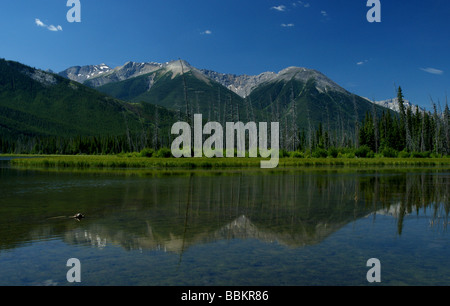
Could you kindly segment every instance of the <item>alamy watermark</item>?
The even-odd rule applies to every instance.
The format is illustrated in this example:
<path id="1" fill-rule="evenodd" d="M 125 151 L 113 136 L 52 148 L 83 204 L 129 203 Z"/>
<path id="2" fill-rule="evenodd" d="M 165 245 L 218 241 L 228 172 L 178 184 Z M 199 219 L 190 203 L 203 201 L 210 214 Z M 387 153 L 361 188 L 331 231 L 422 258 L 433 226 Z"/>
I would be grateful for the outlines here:
<path id="1" fill-rule="evenodd" d="M 67 21 L 71 23 L 76 22 L 81 22 L 81 4 L 80 0 L 68 0 L 66 6 L 71 7 L 67 13 Z M 366 6 L 371 7 L 366 16 L 368 22 L 372 23 L 377 21 L 377 23 L 381 22 L 381 4 L 380 0 L 368 0 Z"/>
<path id="2" fill-rule="evenodd" d="M 81 22 L 81 4 L 80 0 L 68 0 L 66 4 L 67 7 L 70 7 L 66 17 L 67 21 L 71 23 L 76 22 Z M 381 22 L 381 4 L 380 0 L 368 0 L 366 6 L 371 7 L 366 16 L 368 22 L 372 23 L 377 21 L 377 23 Z"/>
<path id="3" fill-rule="evenodd" d="M 67 7 L 71 7 L 68 11 L 66 17 L 67 21 L 71 23 L 76 22 L 81 22 L 81 4 L 80 0 L 68 0 L 66 5 Z"/>
<path id="4" fill-rule="evenodd" d="M 66 278 L 69 283 L 80 283 L 81 281 L 81 263 L 79 259 L 75 258 L 70 258 L 67 262 L 66 266 L 72 268 L 67 271 Z"/>
<path id="5" fill-rule="evenodd" d="M 279 161 L 279 122 L 272 122 L 271 126 L 270 149 L 268 146 L 268 123 L 264 122 L 259 123 L 259 127 L 255 122 L 250 122 L 246 124 L 239 122 L 235 123 L 227 121 L 225 134 L 226 138 L 225 146 L 227 158 L 234 158 L 236 153 L 236 157 L 246 157 L 246 130 L 248 133 L 248 157 L 255 158 L 259 156 L 263 158 L 270 158 L 270 160 L 261 160 L 261 168 L 277 168 Z M 171 150 L 173 156 L 177 158 L 184 157 L 195 157 L 199 158 L 204 156 L 210 158 L 216 157 L 220 158 L 224 157 L 224 131 L 222 125 L 217 122 L 209 122 L 203 127 L 202 114 L 195 114 L 193 125 L 193 139 L 192 136 L 191 126 L 186 122 L 177 122 L 172 126 L 171 133 L 180 135 L 172 142 Z M 203 142 L 203 135 L 211 135 L 210 137 Z M 235 139 L 238 144 L 235 146 Z"/>
<path id="6" fill-rule="evenodd" d="M 368 0 L 367 3 L 367 7 L 371 7 L 371 8 L 367 13 L 366 17 L 368 22 L 373 23 L 373 22 L 377 22 L 377 23 L 381 22 L 381 4 L 380 0 Z"/>
<path id="7" fill-rule="evenodd" d="M 375 258 L 372 258 L 368 260 L 366 266 L 372 268 L 367 272 L 366 277 L 368 282 L 373 283 L 380 283 L 381 281 L 381 263 L 379 259 Z"/>

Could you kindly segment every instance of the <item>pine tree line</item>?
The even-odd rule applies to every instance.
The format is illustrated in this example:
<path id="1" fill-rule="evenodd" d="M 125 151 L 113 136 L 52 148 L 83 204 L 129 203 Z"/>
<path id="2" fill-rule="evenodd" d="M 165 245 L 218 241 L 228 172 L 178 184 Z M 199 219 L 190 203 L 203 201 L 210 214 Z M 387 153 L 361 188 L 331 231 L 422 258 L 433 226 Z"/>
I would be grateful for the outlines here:
<path id="1" fill-rule="evenodd" d="M 170 135 L 165 136 L 158 133 L 159 129 L 153 133 L 149 130 L 145 135 L 138 133 L 132 134 L 128 133 L 122 136 L 83 136 L 71 137 L 49 136 L 20 136 L 16 138 L 0 136 L 0 153 L 5 154 L 49 154 L 72 155 L 82 154 L 91 155 L 103 155 L 125 153 L 136 152 L 140 152 L 146 148 L 150 148 L 156 151 L 162 148 L 170 147 Z"/>
<path id="2" fill-rule="evenodd" d="M 362 127 L 359 136 L 360 144 L 366 146 L 375 153 L 391 150 L 415 154 L 420 153 L 427 155 L 432 153 L 439 156 L 450 155 L 450 112 L 447 102 L 443 112 L 438 110 L 438 106 L 432 101 L 433 109 L 433 113 L 421 110 L 417 107 L 405 107 L 404 102 L 404 98 L 401 87 L 399 87 L 397 97 L 399 108 L 399 116 L 392 116 L 390 112 L 383 113 L 382 117 L 378 119 L 373 117 L 372 114 L 367 114 L 362 123 Z"/>
<path id="3" fill-rule="evenodd" d="M 335 157 L 339 156 L 348 157 L 373 157 L 377 156 L 390 157 L 413 157 L 446 156 L 450 155 L 450 112 L 447 100 L 444 111 L 440 111 L 440 106 L 432 101 L 433 112 L 421 110 L 418 106 L 414 107 L 410 106 L 406 107 L 401 86 L 397 93 L 399 112 L 385 111 L 380 116 L 376 111 L 374 104 L 371 112 L 367 111 L 361 123 L 357 115 L 357 107 L 355 103 L 355 119 L 354 123 L 339 120 L 339 127 L 332 131 L 329 126 L 319 123 L 315 130 L 308 122 L 308 127 L 299 131 L 295 142 L 283 141 L 293 137 L 292 132 L 296 129 L 294 120 L 284 122 L 284 128 L 280 129 L 282 155 L 298 157 Z"/>

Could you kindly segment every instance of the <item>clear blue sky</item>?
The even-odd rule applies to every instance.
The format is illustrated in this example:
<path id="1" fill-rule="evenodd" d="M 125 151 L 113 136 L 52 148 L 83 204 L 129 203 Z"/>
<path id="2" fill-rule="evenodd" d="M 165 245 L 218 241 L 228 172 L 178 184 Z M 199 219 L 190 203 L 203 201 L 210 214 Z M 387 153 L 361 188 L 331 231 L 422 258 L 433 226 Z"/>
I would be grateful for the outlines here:
<path id="1" fill-rule="evenodd" d="M 430 110 L 430 97 L 444 105 L 446 94 L 450 92 L 450 0 L 381 0 L 382 23 L 368 23 L 366 0 L 288 0 L 128 0 L 81 0 L 81 23 L 69 23 L 66 18 L 67 11 L 66 0 L 2 0 L 0 4 L 0 57 L 21 62 L 34 67 L 59 72 L 71 66 L 105 63 L 113 67 L 121 65 L 128 61 L 149 62 L 163 62 L 183 58 L 196 67 L 227 73 L 254 75 L 267 71 L 279 71 L 289 66 L 298 66 L 319 70 L 348 90 L 364 97 L 379 100 L 395 97 L 395 86 L 402 86 L 406 98 Z"/>

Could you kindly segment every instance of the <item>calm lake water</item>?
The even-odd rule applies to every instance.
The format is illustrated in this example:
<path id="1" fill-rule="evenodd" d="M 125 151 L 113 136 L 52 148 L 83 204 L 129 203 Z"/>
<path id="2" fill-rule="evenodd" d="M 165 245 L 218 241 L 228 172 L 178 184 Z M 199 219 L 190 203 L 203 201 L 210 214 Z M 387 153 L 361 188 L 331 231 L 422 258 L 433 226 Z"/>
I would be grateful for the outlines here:
<path id="1" fill-rule="evenodd" d="M 449 215 L 450 167 L 408 169 L 404 168 L 311 168 L 307 170 L 240 172 L 188 172 L 132 175 L 121 173 L 66 172 L 22 170 L 12 168 L 4 159 L 0 164 L 0 285 L 100 285 L 255 286 L 366 285 L 450 285 L 450 254 Z M 381 261 L 381 284 L 372 284 L 367 281 L 367 262 L 372 257 Z M 69 284 L 65 276 L 70 268 L 65 265 L 71 257 L 81 261 L 81 283 Z M 79 211 L 87 217 L 79 222 L 68 217 Z"/>

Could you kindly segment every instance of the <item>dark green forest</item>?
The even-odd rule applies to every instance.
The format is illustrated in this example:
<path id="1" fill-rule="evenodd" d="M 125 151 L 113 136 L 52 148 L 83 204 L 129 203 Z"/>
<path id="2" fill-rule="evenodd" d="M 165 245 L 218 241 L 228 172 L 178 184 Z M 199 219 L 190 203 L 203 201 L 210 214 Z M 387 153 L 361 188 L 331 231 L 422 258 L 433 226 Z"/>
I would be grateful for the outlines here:
<path id="1" fill-rule="evenodd" d="M 439 112 L 439 106 L 435 104 L 433 113 L 404 106 L 402 89 L 398 88 L 398 97 L 400 114 L 387 111 L 378 116 L 376 112 L 368 112 L 361 122 L 355 122 L 353 132 L 346 129 L 336 129 L 332 130 L 326 125 L 319 123 L 315 129 L 299 129 L 295 143 L 289 136 L 289 130 L 281 131 L 281 156 L 286 157 L 355 157 L 368 158 L 377 156 L 384 157 L 410 157 L 421 158 L 446 156 L 450 154 L 449 146 L 450 142 L 450 111 L 447 103 L 443 111 Z M 73 137 L 51 136 L 28 136 L 22 135 L 16 138 L 0 136 L 0 152 L 12 154 L 60 154 L 64 155 L 85 154 L 113 154 L 135 152 L 141 152 L 145 156 L 170 157 L 170 145 L 174 136 L 169 134 L 168 129 L 161 130 L 155 126 L 149 128 L 142 128 L 122 135 L 106 136 L 79 136 Z M 158 121 L 158 115 L 152 119 Z M 146 104 L 148 108 L 152 104 Z"/>
<path id="2" fill-rule="evenodd" d="M 440 104 L 436 104 L 432 100 L 433 112 L 422 111 L 417 107 L 405 107 L 404 102 L 404 95 L 400 86 L 397 95 L 399 107 L 399 115 L 395 116 L 388 112 L 383 114 L 379 119 L 368 112 L 361 124 L 357 146 L 366 148 L 375 153 L 381 152 L 384 156 L 389 157 L 395 156 L 397 151 L 401 158 L 409 156 L 414 157 L 445 156 L 450 154 L 450 113 L 447 101 L 442 112 Z"/>

